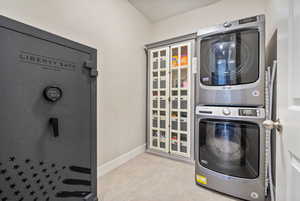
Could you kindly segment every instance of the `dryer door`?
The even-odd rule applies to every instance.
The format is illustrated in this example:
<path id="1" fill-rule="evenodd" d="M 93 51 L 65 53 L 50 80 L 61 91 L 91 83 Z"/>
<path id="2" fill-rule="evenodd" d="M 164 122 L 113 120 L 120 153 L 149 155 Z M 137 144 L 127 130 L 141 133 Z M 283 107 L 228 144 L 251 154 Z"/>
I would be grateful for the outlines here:
<path id="1" fill-rule="evenodd" d="M 250 30 L 245 30 L 222 34 L 215 35 L 203 38 L 200 44 L 201 53 L 200 60 L 201 64 L 200 73 L 200 80 L 203 85 L 212 86 L 238 85 L 243 84 L 247 84 L 255 82 L 259 79 L 259 32 L 255 29 Z"/>
<path id="2" fill-rule="evenodd" d="M 259 176 L 259 156 L 260 144 L 259 139 L 260 129 L 258 125 L 250 122 L 230 120 L 208 119 L 201 119 L 199 126 L 199 162 L 202 166 L 214 171 L 227 175 L 243 178 L 255 178 Z"/>

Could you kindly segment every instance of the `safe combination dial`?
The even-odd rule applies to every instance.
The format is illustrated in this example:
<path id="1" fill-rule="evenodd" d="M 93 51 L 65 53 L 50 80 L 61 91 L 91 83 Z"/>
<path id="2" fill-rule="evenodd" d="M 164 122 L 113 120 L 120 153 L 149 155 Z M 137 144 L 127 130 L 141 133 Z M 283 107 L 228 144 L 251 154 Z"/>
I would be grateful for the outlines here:
<path id="1" fill-rule="evenodd" d="M 61 100 L 62 94 L 62 90 L 58 87 L 53 86 L 49 86 L 45 88 L 43 92 L 45 99 L 51 102 L 57 102 L 60 98 Z"/>

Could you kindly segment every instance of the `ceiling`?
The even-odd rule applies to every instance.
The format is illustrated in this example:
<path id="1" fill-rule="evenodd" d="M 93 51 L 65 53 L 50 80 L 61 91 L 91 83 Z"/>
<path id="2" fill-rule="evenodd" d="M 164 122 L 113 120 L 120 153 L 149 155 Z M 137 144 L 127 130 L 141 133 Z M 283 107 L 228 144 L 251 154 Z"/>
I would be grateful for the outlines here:
<path id="1" fill-rule="evenodd" d="M 192 10 L 198 8 L 203 7 L 221 0 L 128 0 L 133 6 L 147 17 L 147 18 L 153 22 L 156 22 L 167 18 L 173 16 Z"/>

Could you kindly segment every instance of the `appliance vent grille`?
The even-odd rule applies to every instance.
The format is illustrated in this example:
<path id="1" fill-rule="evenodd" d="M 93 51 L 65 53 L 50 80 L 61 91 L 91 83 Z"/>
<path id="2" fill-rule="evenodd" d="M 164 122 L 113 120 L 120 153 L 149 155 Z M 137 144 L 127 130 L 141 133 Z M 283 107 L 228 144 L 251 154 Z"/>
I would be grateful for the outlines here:
<path id="1" fill-rule="evenodd" d="M 40 161 L 36 162 L 28 158 L 24 160 L 19 160 L 14 156 L 10 156 L 5 164 L 4 161 L 0 161 L 0 201 L 51 201 L 51 198 L 54 197 L 57 192 L 57 185 L 61 182 L 63 173 L 66 169 L 65 165 L 61 167 L 54 163 L 48 163 L 44 161 Z"/>

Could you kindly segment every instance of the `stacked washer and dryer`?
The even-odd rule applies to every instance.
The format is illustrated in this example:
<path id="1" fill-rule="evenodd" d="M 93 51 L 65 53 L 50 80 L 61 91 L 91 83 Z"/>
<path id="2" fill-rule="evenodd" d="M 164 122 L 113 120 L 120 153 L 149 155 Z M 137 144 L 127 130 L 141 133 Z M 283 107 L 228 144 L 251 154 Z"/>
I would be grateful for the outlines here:
<path id="1" fill-rule="evenodd" d="M 195 178 L 197 184 L 223 193 L 247 200 L 264 201 L 266 194 L 266 165 L 265 161 L 266 139 L 265 130 L 263 126 L 265 116 L 265 17 L 262 15 L 225 23 L 211 28 L 199 30 L 197 36 L 198 67 L 196 88 L 195 129 Z"/>

